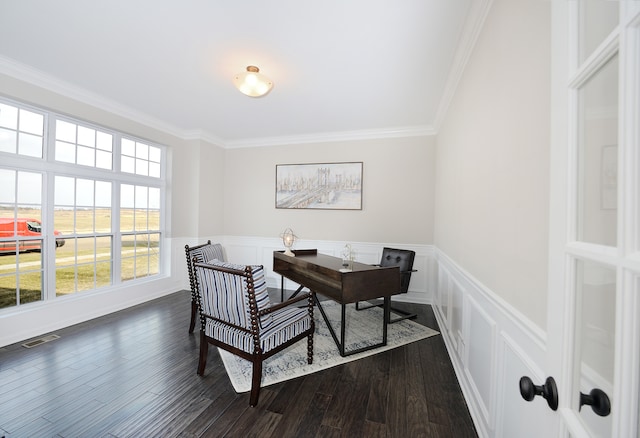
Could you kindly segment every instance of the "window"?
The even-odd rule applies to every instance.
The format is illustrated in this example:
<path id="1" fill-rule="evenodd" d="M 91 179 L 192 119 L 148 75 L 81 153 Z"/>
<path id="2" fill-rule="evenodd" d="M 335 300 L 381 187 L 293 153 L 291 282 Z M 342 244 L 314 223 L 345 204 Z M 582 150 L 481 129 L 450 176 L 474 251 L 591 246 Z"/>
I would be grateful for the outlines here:
<path id="1" fill-rule="evenodd" d="M 43 156 L 43 145 L 45 118 L 44 114 L 17 107 L 16 106 L 0 102 L 0 152 L 4 152 L 21 155 L 42 158 Z"/>
<path id="2" fill-rule="evenodd" d="M 42 188 L 42 174 L 34 172 L 18 171 L 11 169 L 0 168 L 0 236 L 0 308 L 10 307 L 43 300 L 43 268 L 42 257 L 43 239 L 41 233 L 42 204 L 41 200 Z"/>
<path id="3" fill-rule="evenodd" d="M 121 152 L 121 171 L 123 172 L 154 177 L 160 177 L 160 164 L 161 152 L 160 148 L 152 146 L 129 139 L 123 138 Z"/>
<path id="4" fill-rule="evenodd" d="M 111 284 L 112 249 L 111 202 L 112 182 L 62 176 L 56 176 L 54 187 L 54 227 L 65 241 L 65 245 L 56 251 L 56 295 L 63 295 L 93 289 Z"/>
<path id="5" fill-rule="evenodd" d="M 55 150 L 55 159 L 59 161 L 106 169 L 112 169 L 112 160 L 113 138 L 111 134 L 85 126 L 63 120 L 56 120 L 55 135 L 56 135 Z"/>
<path id="6" fill-rule="evenodd" d="M 159 255 L 158 251 L 160 240 L 160 192 L 157 188 L 142 186 L 137 186 L 122 184 L 121 189 L 120 225 L 122 238 L 121 245 L 121 281 L 126 281 L 159 273 Z"/>
<path id="7" fill-rule="evenodd" d="M 164 147 L 127 136 L 115 131 L 0 98 L 0 225 L 0 310 L 39 301 L 45 301 L 143 279 L 161 274 L 164 181 L 162 171 Z M 10 153 L 11 160 L 1 160 Z"/>

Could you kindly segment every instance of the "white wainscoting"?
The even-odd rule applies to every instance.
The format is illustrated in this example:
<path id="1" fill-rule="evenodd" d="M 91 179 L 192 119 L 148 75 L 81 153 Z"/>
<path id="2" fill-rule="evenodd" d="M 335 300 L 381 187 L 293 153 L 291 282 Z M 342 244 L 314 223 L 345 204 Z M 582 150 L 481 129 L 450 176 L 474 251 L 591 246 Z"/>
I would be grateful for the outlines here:
<path id="1" fill-rule="evenodd" d="M 516 310 L 482 285 L 442 252 L 435 248 L 434 252 L 438 268 L 433 306 L 447 348 L 479 435 L 483 437 L 534 437 L 551 436 L 555 418 L 542 397 L 536 397 L 531 403 L 523 400 L 519 391 L 519 381 L 522 376 L 529 376 L 537 386 L 547 379 L 542 370 L 546 357 L 546 344 L 545 333 Z"/>
<path id="2" fill-rule="evenodd" d="M 422 245 L 387 243 L 373 243 L 315 240 L 301 240 L 295 242 L 294 249 L 316 249 L 321 253 L 339 257 L 345 245 L 350 244 L 355 254 L 355 260 L 362 263 L 375 264 L 380 262 L 383 246 L 412 250 L 416 252 L 414 267 L 417 271 L 412 274 L 408 293 L 394 296 L 393 300 L 427 304 L 433 302 L 433 293 L 436 285 L 435 281 L 437 272 L 434 254 L 434 249 L 432 245 Z M 239 236 L 226 236 L 221 239 L 229 262 L 243 264 L 262 264 L 265 268 L 268 286 L 275 288 L 281 288 L 281 276 L 273 271 L 273 251 L 283 250 L 282 240 L 278 238 L 250 237 Z M 298 286 L 286 280 L 284 289 L 295 290 Z"/>

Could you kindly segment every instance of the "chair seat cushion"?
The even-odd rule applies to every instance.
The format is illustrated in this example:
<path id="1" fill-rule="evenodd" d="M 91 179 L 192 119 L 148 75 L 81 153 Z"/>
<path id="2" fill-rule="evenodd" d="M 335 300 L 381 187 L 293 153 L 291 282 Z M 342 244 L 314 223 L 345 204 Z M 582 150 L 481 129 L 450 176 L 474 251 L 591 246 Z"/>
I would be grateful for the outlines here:
<path id="1" fill-rule="evenodd" d="M 272 318 L 272 323 L 268 329 L 260 332 L 260 345 L 263 353 L 266 353 L 307 330 L 311 327 L 312 320 L 306 308 L 289 307 L 276 311 L 271 314 Z M 216 339 L 226 344 L 231 345 L 239 349 L 248 353 L 253 353 L 253 338 L 251 334 L 235 329 L 213 320 L 208 320 L 206 325 L 205 332 L 206 336 Z"/>

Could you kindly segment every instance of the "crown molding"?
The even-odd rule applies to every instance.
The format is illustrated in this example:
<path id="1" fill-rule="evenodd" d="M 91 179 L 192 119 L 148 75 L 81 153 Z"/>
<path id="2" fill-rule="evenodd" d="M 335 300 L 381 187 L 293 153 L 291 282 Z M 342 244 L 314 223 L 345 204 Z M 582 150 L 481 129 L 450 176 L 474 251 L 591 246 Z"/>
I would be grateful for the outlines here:
<path id="1" fill-rule="evenodd" d="M 194 140 L 207 142 L 214 145 L 218 146 L 222 148 L 226 148 L 226 144 L 227 142 L 223 139 L 209 132 L 199 129 L 183 131 L 181 138 L 185 140 Z"/>
<path id="2" fill-rule="evenodd" d="M 434 122 L 434 129 L 437 133 L 445 119 L 448 109 L 457 89 L 458 85 L 473 51 L 494 0 L 477 0 L 473 1 L 465 22 L 463 32 L 460 39 L 460 43 L 456 50 L 453 63 Z"/>
<path id="3" fill-rule="evenodd" d="M 144 125 L 179 138 L 184 138 L 184 132 L 177 127 L 110 99 L 77 86 L 7 57 L 0 55 L 0 73 L 42 88 L 91 106 L 102 109 L 119 116 Z"/>
<path id="4" fill-rule="evenodd" d="M 423 125 L 364 130 L 319 133 L 288 136 L 256 138 L 248 138 L 232 140 L 224 139 L 202 129 L 184 130 L 98 94 L 89 91 L 7 57 L 0 55 L 0 73 L 89 105 L 99 108 L 114 114 L 184 140 L 193 140 L 204 141 L 225 148 L 241 148 L 316 143 L 407 137 L 426 136 L 436 135 L 436 131 L 432 126 Z"/>
<path id="5" fill-rule="evenodd" d="M 330 132 L 288 136 L 257 138 L 251 138 L 226 141 L 226 148 L 241 148 L 298 144 L 321 143 L 389 138 L 427 136 L 436 135 L 435 131 L 431 126 L 423 125 L 414 126 L 365 130 Z"/>

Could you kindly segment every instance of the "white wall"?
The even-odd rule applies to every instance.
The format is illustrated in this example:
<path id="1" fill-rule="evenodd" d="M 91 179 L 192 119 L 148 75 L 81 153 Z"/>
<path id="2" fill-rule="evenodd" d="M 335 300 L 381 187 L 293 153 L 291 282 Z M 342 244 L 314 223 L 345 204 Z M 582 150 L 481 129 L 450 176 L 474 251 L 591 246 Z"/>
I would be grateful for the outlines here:
<path id="1" fill-rule="evenodd" d="M 224 205 L 224 231 L 226 235 L 276 237 L 289 227 L 300 237 L 310 239 L 427 244 L 433 243 L 434 156 L 435 148 L 434 137 L 422 137 L 369 140 L 226 150 L 225 181 L 227 192 Z M 275 164 L 346 162 L 363 161 L 363 209 L 356 211 L 275 209 Z"/>
<path id="2" fill-rule="evenodd" d="M 190 238 L 217 235 L 223 233 L 223 201 L 225 196 L 224 185 L 225 150 L 219 147 L 200 140 L 191 140 L 172 148 L 172 166 L 170 192 L 172 203 L 172 219 L 170 237 Z"/>
<path id="3" fill-rule="evenodd" d="M 199 213 L 198 218 L 198 232 L 194 234 L 191 229 L 185 236 L 210 236 L 223 233 L 224 229 L 224 213 L 223 206 L 226 195 L 225 186 L 225 150 L 216 146 L 202 142 L 199 159 L 197 163 L 190 161 L 190 166 L 199 168 L 199 179 L 196 186 L 191 186 L 190 189 L 199 195 L 196 200 Z M 185 171 L 180 173 L 184 175 Z"/>
<path id="4" fill-rule="evenodd" d="M 519 378 L 529 375 L 536 384 L 544 383 L 547 341 L 546 327 L 550 142 L 550 3 L 527 0 L 494 0 L 437 138 L 435 221 L 434 231 L 438 272 L 433 304 L 442 334 L 479 435 L 495 437 L 528 437 L 551 436 L 555 419 L 541 396 L 528 403 L 519 394 Z"/>
<path id="5" fill-rule="evenodd" d="M 550 41 L 550 8 L 547 2 L 524 0 L 495 0 L 437 138 L 435 223 L 435 245 L 491 290 L 540 327 L 546 327 L 549 145 Z"/>

